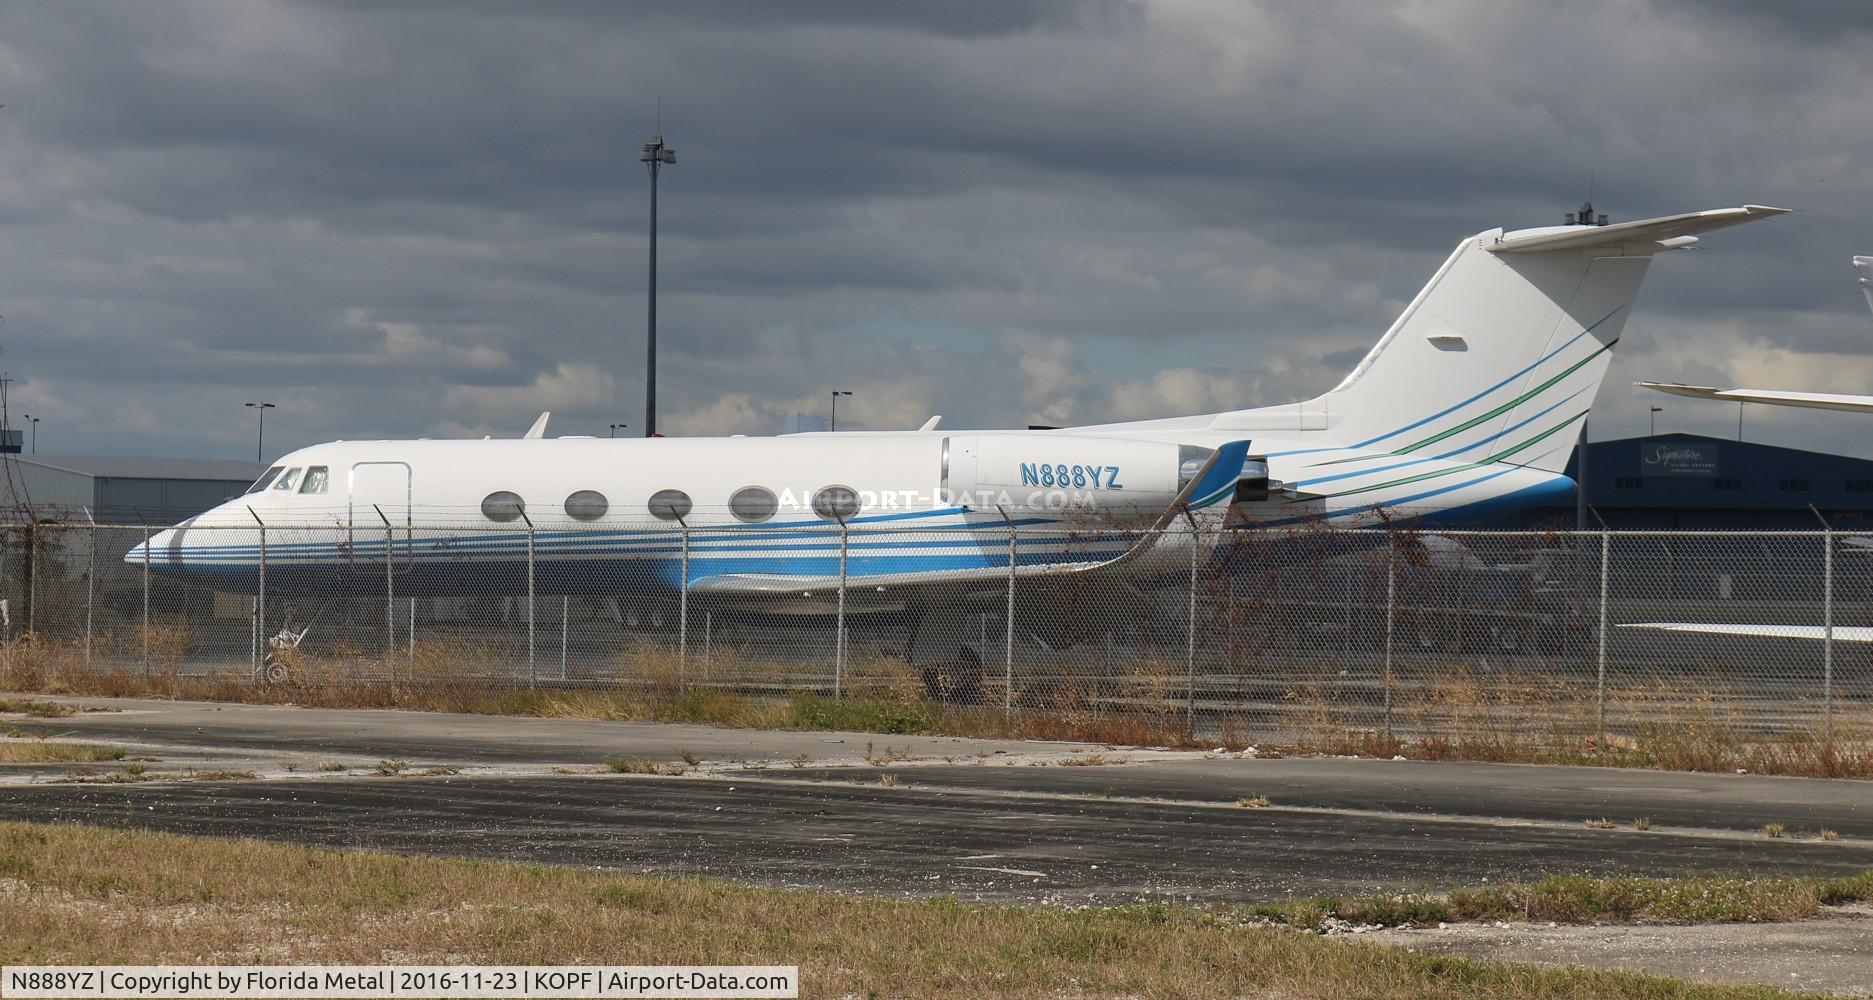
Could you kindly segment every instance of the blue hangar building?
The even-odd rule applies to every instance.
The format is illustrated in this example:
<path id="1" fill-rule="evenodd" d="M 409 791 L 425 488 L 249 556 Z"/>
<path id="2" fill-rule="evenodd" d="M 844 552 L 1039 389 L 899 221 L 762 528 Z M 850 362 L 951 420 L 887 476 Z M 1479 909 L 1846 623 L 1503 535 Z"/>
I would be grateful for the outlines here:
<path id="1" fill-rule="evenodd" d="M 1614 530 L 1818 530 L 1817 510 L 1838 528 L 1873 529 L 1873 461 L 1770 445 L 1690 434 L 1673 433 L 1590 443 L 1587 464 L 1587 503 Z M 1571 504 L 1538 507 L 1488 523 L 1491 528 L 1573 528 L 1577 512 Z M 1578 451 L 1565 472 L 1577 480 Z M 1590 528 L 1601 523 L 1589 514 Z"/>

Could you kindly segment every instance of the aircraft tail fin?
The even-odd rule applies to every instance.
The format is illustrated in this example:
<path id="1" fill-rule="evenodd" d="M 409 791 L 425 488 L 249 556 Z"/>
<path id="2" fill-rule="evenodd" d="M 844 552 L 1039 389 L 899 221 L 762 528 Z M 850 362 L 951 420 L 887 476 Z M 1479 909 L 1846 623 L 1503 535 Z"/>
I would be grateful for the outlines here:
<path id="1" fill-rule="evenodd" d="M 1564 469 L 1654 254 L 1695 244 L 1697 233 L 1782 214 L 1786 209 L 1745 206 L 1613 225 L 1573 225 L 1510 232 L 1490 231 L 1465 240 L 1352 372 L 1336 388 L 1299 408 L 1315 411 L 1325 444 L 1468 462 L 1498 462 L 1556 472 Z"/>

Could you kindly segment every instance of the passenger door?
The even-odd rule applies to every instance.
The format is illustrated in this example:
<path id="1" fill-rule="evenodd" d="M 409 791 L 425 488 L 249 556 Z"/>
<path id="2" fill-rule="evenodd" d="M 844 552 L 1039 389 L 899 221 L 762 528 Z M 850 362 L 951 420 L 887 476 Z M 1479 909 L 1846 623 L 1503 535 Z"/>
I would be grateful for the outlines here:
<path id="1" fill-rule="evenodd" d="M 358 462 L 351 467 L 348 479 L 350 521 L 355 551 L 366 553 L 385 552 L 382 544 L 388 531 L 390 542 L 388 557 L 396 560 L 400 568 L 407 567 L 411 558 L 412 504 L 412 470 L 406 462 Z"/>

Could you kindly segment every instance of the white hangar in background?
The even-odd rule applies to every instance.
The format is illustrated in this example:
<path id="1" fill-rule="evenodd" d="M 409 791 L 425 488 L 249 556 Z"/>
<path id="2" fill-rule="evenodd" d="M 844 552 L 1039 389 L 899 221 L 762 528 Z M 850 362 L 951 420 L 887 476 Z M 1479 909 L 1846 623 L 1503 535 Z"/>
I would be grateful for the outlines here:
<path id="1" fill-rule="evenodd" d="M 200 513 L 244 491 L 267 467 L 254 461 L 188 458 L 37 455 L 0 455 L 0 518 L 20 521 L 28 508 L 38 520 L 85 521 L 88 515 L 98 523 L 166 525 Z"/>

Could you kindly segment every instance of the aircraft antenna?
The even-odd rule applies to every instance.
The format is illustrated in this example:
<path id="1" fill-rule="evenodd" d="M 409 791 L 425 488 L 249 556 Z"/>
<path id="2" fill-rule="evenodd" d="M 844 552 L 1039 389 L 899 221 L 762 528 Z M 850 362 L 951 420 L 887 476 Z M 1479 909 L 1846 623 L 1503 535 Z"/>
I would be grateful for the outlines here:
<path id="1" fill-rule="evenodd" d="M 1575 212 L 1567 213 L 1565 217 L 1567 225 L 1593 226 L 1607 226 L 1610 220 L 1606 214 L 1596 214 L 1592 200 L 1595 184 L 1595 170 L 1590 167 L 1586 198 Z"/>

